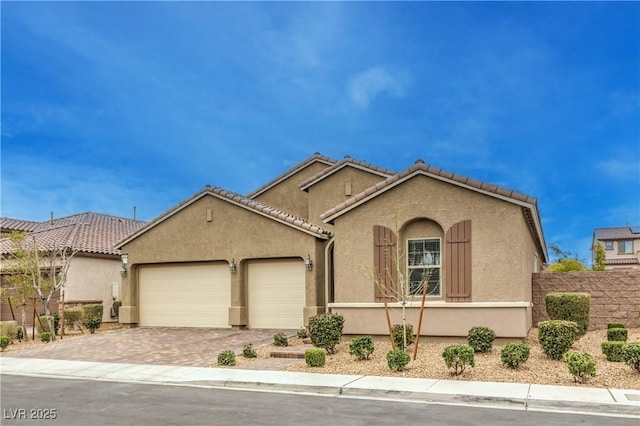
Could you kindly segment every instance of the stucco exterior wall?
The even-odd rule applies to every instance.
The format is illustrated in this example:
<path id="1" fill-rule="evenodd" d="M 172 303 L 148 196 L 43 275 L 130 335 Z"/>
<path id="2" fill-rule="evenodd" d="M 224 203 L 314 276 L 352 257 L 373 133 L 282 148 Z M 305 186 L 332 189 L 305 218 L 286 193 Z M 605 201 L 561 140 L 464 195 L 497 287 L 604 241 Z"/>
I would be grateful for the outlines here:
<path id="1" fill-rule="evenodd" d="M 239 326 L 247 324 L 246 301 L 246 261 L 253 259 L 286 258 L 305 259 L 308 253 L 314 263 L 313 271 L 306 271 L 306 300 L 305 313 L 324 305 L 322 272 L 324 265 L 322 253 L 323 241 L 311 235 L 213 196 L 206 195 L 122 247 L 122 252 L 129 255 L 128 275 L 122 280 L 122 295 L 123 305 L 120 309 L 120 322 L 125 323 L 137 323 L 138 279 L 137 269 L 139 265 L 159 263 L 229 261 L 233 258 L 238 266 L 237 273 L 231 275 L 231 293 L 230 324 Z M 212 221 L 207 221 L 207 210 L 211 211 Z"/>
<path id="2" fill-rule="evenodd" d="M 64 288 L 64 298 L 65 304 L 72 303 L 76 301 L 102 301 L 103 309 L 103 322 L 115 321 L 110 315 L 110 311 L 113 303 L 114 289 L 117 295 L 121 279 L 120 272 L 120 262 L 119 258 L 102 258 L 79 256 L 75 256 L 71 261 L 67 275 L 67 281 Z"/>
<path id="3" fill-rule="evenodd" d="M 309 221 L 324 227 L 328 225 L 321 221 L 320 215 L 330 209 L 342 203 L 353 196 L 373 186 L 386 178 L 351 166 L 346 166 L 341 169 L 308 188 L 309 198 Z M 350 191 L 345 191 L 349 185 Z"/>
<path id="4" fill-rule="evenodd" d="M 309 196 L 307 192 L 300 190 L 299 184 L 312 176 L 330 166 L 319 162 L 314 162 L 266 191 L 255 198 L 256 200 L 295 215 L 302 218 L 309 219 Z"/>
<path id="5" fill-rule="evenodd" d="M 533 275 L 533 320 L 534 324 L 548 319 L 545 306 L 545 294 L 553 292 L 582 292 L 591 294 L 590 322 L 589 329 L 605 329 L 610 322 L 623 322 L 628 327 L 640 327 L 640 270 L 629 270 L 627 271 L 575 272 L 557 273 L 538 273 Z"/>
<path id="6" fill-rule="evenodd" d="M 429 219 L 438 224 L 445 233 L 455 223 L 468 219 L 472 219 L 472 302 L 530 302 L 531 275 L 536 254 L 532 237 L 525 220 L 520 206 L 424 176 L 417 176 L 383 193 L 359 207 L 336 218 L 334 222 L 335 244 L 335 302 L 370 302 L 374 300 L 373 272 L 373 244 L 372 229 L 374 225 L 382 225 L 397 230 L 419 218 Z"/>

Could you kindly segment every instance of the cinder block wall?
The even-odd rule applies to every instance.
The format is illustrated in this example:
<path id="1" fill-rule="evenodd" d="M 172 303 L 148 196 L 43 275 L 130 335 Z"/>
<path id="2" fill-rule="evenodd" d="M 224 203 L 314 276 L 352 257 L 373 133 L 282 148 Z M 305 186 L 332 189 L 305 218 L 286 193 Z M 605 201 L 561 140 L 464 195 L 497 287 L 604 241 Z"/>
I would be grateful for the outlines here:
<path id="1" fill-rule="evenodd" d="M 590 324 L 588 329 L 592 330 L 606 328 L 608 322 L 623 322 L 628 327 L 640 327 L 640 270 L 630 270 L 628 271 L 574 272 L 560 273 L 534 273 L 532 284 L 533 320 L 534 326 L 537 322 L 548 320 L 545 308 L 545 294 L 553 292 L 582 292 L 591 294 Z"/>

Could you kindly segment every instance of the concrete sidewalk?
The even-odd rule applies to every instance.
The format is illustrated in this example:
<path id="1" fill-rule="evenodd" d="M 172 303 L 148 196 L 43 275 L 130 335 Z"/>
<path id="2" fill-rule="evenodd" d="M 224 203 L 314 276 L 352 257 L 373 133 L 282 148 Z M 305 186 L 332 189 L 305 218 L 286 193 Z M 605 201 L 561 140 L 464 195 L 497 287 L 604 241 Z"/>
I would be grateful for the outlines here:
<path id="1" fill-rule="evenodd" d="M 257 370 L 245 370 L 234 368 L 214 368 L 93 362 L 9 357 L 3 356 L 0 360 L 0 373 L 6 374 L 53 378 L 94 380 L 154 384 L 295 392 L 352 397 L 379 398 L 442 403 L 469 404 L 481 406 L 528 410 L 548 410 L 640 417 L 640 390 L 570 387 L 530 384 L 483 382 L 348 375 L 337 375 Z"/>

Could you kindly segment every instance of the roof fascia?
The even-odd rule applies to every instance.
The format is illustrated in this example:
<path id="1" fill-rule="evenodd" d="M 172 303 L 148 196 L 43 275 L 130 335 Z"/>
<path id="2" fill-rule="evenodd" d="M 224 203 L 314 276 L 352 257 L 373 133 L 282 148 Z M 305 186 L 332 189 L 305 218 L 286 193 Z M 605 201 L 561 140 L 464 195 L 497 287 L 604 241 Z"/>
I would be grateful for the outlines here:
<path id="1" fill-rule="evenodd" d="M 308 160 L 301 163 L 295 166 L 265 185 L 259 188 L 253 192 L 247 195 L 248 198 L 254 198 L 259 196 L 277 185 L 287 179 L 309 166 L 317 162 L 330 166 L 334 165 L 337 162 L 326 157 L 321 157 L 317 155 Z"/>
<path id="2" fill-rule="evenodd" d="M 270 219 L 300 231 L 321 239 L 328 239 L 329 235 L 322 235 L 300 227 L 258 210 L 228 198 L 209 190 L 204 190 L 195 195 L 190 199 L 177 206 L 163 215 L 154 220 L 122 241 L 115 245 L 115 249 L 121 249 L 122 247 L 148 231 L 186 208 L 202 198 L 209 195 L 254 213 Z"/>
<path id="3" fill-rule="evenodd" d="M 344 162 L 344 163 L 323 175 L 299 188 L 304 191 L 306 191 L 312 186 L 327 178 L 342 169 L 346 167 L 351 167 L 373 174 L 377 175 L 386 179 L 387 178 L 393 176 L 391 175 L 356 163 L 350 162 Z"/>
<path id="4" fill-rule="evenodd" d="M 387 191 L 392 189 L 413 178 L 418 175 L 422 175 L 479 193 L 511 203 L 528 209 L 532 212 L 532 216 L 536 230 L 537 237 L 540 243 L 545 263 L 548 259 L 548 254 L 539 216 L 537 205 L 532 203 L 516 199 L 500 194 L 479 188 L 442 176 L 430 173 L 422 169 L 418 169 L 413 172 L 387 185 L 365 197 L 351 205 L 323 219 L 324 223 L 330 223 L 340 216 L 354 209 Z"/>

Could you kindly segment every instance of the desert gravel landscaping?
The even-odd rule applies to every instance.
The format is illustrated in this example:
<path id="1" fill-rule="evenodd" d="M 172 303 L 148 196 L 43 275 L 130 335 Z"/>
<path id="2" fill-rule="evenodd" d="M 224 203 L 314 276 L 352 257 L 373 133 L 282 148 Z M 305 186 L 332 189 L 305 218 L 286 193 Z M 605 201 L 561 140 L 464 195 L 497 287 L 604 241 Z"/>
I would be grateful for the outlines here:
<path id="1" fill-rule="evenodd" d="M 640 374 L 624 363 L 607 361 L 601 350 L 601 343 L 607 340 L 606 330 L 591 331 L 574 343 L 572 350 L 587 352 L 597 359 L 597 375 L 584 384 L 575 383 L 564 362 L 548 359 L 542 350 L 538 341 L 538 329 L 533 327 L 524 342 L 532 347 L 529 360 L 516 371 L 502 365 L 500 358 L 500 350 L 503 345 L 514 340 L 496 339 L 490 354 L 475 354 L 475 368 L 468 367 L 461 376 L 453 376 L 447 368 L 441 354 L 446 346 L 456 343 L 466 343 L 466 338 L 445 338 L 421 337 L 417 360 L 411 362 L 403 372 L 392 372 L 387 365 L 386 354 L 391 348 L 388 338 L 379 336 L 375 337 L 375 351 L 369 360 L 359 361 L 353 356 L 349 355 L 349 342 L 352 336 L 344 336 L 334 355 L 328 355 L 325 367 L 308 367 L 304 360 L 286 369 L 290 371 L 321 373 L 425 378 L 474 381 L 510 382 L 571 386 L 620 388 L 625 389 L 640 389 Z M 268 358 L 271 351 L 285 349 L 270 345 L 257 349 L 259 359 Z M 628 329 L 628 342 L 640 342 L 640 328 Z M 303 343 L 301 339 L 292 336 L 289 340 L 290 347 L 313 347 Z M 237 356 L 238 368 L 253 361 Z M 408 349 L 413 354 L 413 345 Z"/>

